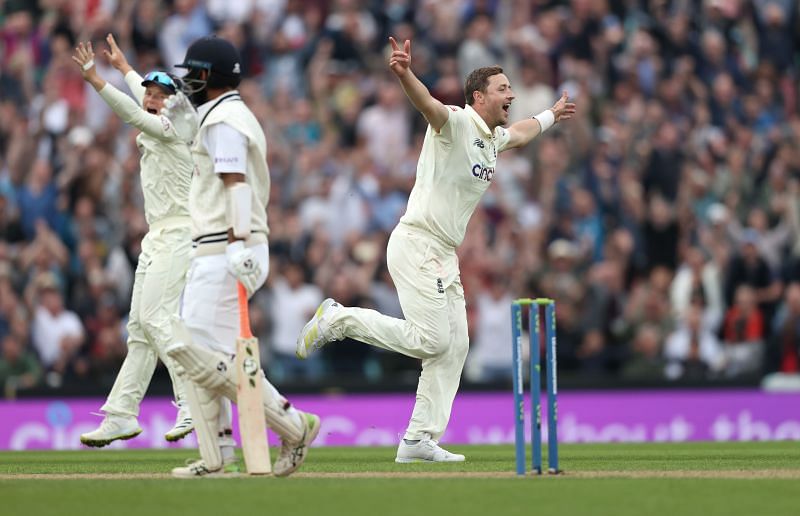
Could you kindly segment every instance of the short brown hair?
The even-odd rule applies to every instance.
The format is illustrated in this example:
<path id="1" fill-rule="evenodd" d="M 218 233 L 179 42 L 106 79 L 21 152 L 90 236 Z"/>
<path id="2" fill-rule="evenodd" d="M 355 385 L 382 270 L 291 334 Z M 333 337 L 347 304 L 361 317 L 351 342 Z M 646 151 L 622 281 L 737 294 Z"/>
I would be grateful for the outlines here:
<path id="1" fill-rule="evenodd" d="M 492 66 L 488 67 L 483 67 L 473 70 L 466 78 L 464 90 L 466 104 L 471 105 L 474 103 L 473 92 L 478 91 L 485 93 L 489 83 L 489 77 L 503 73 L 503 69 L 499 66 Z"/>

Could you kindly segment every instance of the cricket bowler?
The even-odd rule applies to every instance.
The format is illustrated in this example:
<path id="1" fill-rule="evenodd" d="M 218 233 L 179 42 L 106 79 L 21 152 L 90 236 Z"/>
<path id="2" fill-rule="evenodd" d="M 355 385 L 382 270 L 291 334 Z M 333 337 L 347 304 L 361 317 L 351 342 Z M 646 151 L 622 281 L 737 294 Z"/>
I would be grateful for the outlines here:
<path id="1" fill-rule="evenodd" d="M 566 93 L 550 109 L 505 128 L 514 94 L 507 78 L 500 67 L 479 68 L 470 73 L 465 84 L 466 107 L 446 106 L 436 100 L 411 71 L 411 43 L 407 39 L 402 48 L 390 37 L 392 49 L 389 65 L 413 105 L 429 122 L 418 164 L 416 178 L 405 213 L 391 235 L 387 246 L 387 265 L 397 290 L 405 319 L 392 318 L 372 310 L 342 306 L 331 298 L 324 301 L 298 337 L 296 353 L 302 359 L 327 343 L 347 337 L 422 360 L 422 369 L 410 422 L 397 450 L 396 463 L 465 461 L 464 455 L 451 453 L 439 446 L 438 441 L 445 432 L 469 347 L 466 307 L 456 250 L 464 238 L 467 225 L 481 198 L 493 180 L 498 152 L 525 145 L 556 123 L 571 118 L 576 106 L 568 101 Z"/>

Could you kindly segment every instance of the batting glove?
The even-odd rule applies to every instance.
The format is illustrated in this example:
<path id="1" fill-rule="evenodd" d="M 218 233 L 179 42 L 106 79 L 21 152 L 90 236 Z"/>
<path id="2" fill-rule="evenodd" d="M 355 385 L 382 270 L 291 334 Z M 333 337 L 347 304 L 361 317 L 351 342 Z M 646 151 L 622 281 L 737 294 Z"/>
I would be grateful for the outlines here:
<path id="1" fill-rule="evenodd" d="M 187 97 L 180 90 L 176 94 L 169 96 L 166 100 L 162 109 L 161 114 L 169 119 L 172 123 L 179 138 L 186 142 L 191 142 L 194 138 L 197 132 L 199 123 L 197 112 Z"/>
<path id="2" fill-rule="evenodd" d="M 243 241 L 236 241 L 226 245 L 226 254 L 228 265 L 228 270 L 242 283 L 250 297 L 260 285 L 259 282 L 262 273 L 260 265 L 256 259 L 253 251 L 245 246 Z"/>

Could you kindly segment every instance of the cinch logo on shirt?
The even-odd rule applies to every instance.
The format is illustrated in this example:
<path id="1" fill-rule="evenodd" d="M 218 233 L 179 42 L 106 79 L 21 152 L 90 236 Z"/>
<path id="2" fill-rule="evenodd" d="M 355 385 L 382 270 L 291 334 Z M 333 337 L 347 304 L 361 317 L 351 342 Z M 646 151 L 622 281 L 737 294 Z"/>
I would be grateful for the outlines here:
<path id="1" fill-rule="evenodd" d="M 238 158 L 234 157 L 215 157 L 214 162 L 217 163 L 224 163 L 229 164 L 238 163 Z"/>
<path id="2" fill-rule="evenodd" d="M 475 164 L 472 168 L 472 175 L 477 178 L 489 182 L 492 180 L 493 176 L 495 170 L 494 167 L 485 167 L 480 164 Z"/>

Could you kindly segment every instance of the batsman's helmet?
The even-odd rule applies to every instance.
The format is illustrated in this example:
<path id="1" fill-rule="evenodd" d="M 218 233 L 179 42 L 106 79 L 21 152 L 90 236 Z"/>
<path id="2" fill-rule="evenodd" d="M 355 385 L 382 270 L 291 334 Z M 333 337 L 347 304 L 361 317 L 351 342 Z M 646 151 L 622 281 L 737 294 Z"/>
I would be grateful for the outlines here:
<path id="1" fill-rule="evenodd" d="M 189 71 L 184 77 L 184 82 L 189 89 L 189 94 L 197 92 L 207 87 L 214 88 L 237 87 L 241 79 L 241 57 L 237 49 L 227 40 L 211 35 L 195 41 L 188 48 L 183 62 L 174 66 L 181 68 L 185 68 Z M 200 80 L 200 74 L 201 70 L 206 70 L 208 75 L 206 80 Z"/>

